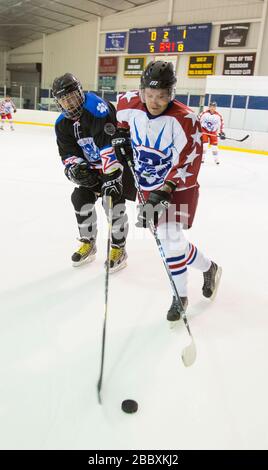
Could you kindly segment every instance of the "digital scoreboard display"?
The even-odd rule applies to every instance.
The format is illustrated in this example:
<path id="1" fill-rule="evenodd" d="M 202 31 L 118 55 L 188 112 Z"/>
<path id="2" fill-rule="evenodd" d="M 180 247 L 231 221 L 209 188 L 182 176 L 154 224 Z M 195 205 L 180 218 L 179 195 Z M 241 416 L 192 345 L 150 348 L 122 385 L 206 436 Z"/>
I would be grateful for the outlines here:
<path id="1" fill-rule="evenodd" d="M 202 24 L 178 25 L 137 29 L 137 28 L 130 29 L 129 34 L 128 54 L 137 53 L 171 53 L 190 52 L 209 51 L 209 47 L 212 27 L 212 23 L 206 23 Z"/>

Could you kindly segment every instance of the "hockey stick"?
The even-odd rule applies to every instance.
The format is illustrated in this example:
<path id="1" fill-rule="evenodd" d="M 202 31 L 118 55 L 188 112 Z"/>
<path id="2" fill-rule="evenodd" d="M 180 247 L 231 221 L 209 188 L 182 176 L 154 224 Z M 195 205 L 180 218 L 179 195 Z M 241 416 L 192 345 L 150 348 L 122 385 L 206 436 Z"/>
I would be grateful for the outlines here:
<path id="1" fill-rule="evenodd" d="M 241 139 L 237 139 L 228 137 L 224 137 L 226 138 L 224 139 L 231 140 L 239 142 L 242 142 L 246 140 L 247 138 L 248 140 L 249 134 L 246 135 L 246 136 Z"/>
<path id="2" fill-rule="evenodd" d="M 242 142 L 246 140 L 247 138 L 248 140 L 249 134 L 247 134 L 247 135 L 242 138 L 243 139 L 237 139 L 228 137 L 224 137 L 226 138 L 221 140 L 231 140 L 239 142 Z M 206 135 L 211 136 L 215 136 L 214 134 L 204 133 Z M 220 137 L 220 134 L 217 134 L 218 137 Z"/>
<path id="3" fill-rule="evenodd" d="M 183 349 L 182 354 L 182 359 L 185 366 L 188 367 L 192 365 L 195 361 L 196 357 L 196 348 L 193 336 L 192 335 L 185 312 L 174 281 L 168 265 L 166 259 L 164 251 L 160 240 L 157 234 L 157 230 L 152 220 L 150 220 L 150 229 L 155 239 L 159 252 L 167 274 L 169 278 L 170 284 L 173 291 L 175 297 L 180 305 L 182 312 L 182 317 L 185 325 L 187 329 L 189 335 L 191 339 L 191 343 Z M 140 199 L 144 206 L 146 202 L 139 184 L 138 178 L 135 171 L 134 166 L 130 158 L 125 155 L 127 162 L 133 176 L 135 183 L 136 188 Z M 123 151 L 122 147 L 120 151 Z"/>
<path id="4" fill-rule="evenodd" d="M 109 277 L 109 273 L 110 267 L 109 258 L 111 242 L 112 224 L 112 200 L 111 196 L 107 196 L 106 201 L 108 204 L 108 227 L 107 250 L 106 264 L 105 283 L 105 310 L 103 323 L 102 344 L 101 363 L 99 379 L 97 384 L 97 388 L 98 398 L 99 404 L 102 404 L 102 400 L 101 393 L 103 376 L 104 364 L 105 349 L 106 329 L 107 316 L 108 306 L 108 297 Z"/>

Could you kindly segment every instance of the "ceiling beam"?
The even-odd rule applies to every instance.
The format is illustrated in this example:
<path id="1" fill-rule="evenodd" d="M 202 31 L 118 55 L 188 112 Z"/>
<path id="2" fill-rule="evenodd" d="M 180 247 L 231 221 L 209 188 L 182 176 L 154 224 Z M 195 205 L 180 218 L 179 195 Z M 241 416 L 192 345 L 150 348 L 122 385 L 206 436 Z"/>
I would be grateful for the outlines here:
<path id="1" fill-rule="evenodd" d="M 25 29 L 32 29 L 32 27 L 44 29 L 49 30 L 51 30 L 55 32 L 58 32 L 59 30 L 55 28 L 49 26 L 45 26 L 40 24 L 30 23 L 7 23 L 3 24 L 2 22 L 1 27 L 1 28 L 4 27 L 12 28 L 12 35 L 13 33 L 14 35 L 14 30 L 13 28 L 16 26 L 22 26 L 24 30 Z"/>
<path id="2" fill-rule="evenodd" d="M 110 9 L 116 12 L 119 12 L 123 10 L 119 10 L 109 6 L 106 4 L 100 3 L 102 2 L 98 2 L 95 0 L 85 0 L 89 2 L 89 3 L 93 3 L 96 4 L 100 6 L 102 6 L 106 8 Z"/>
<path id="3" fill-rule="evenodd" d="M 87 10 L 82 9 L 79 7 L 74 7 L 69 5 L 56 0 L 53 0 L 53 3 L 55 3 L 59 5 L 61 5 L 67 8 L 73 9 L 79 11 L 99 17 L 100 15 L 97 14 L 89 11 Z"/>
<path id="4" fill-rule="evenodd" d="M 31 10 L 30 11 L 26 13 L 30 16 L 32 15 L 33 16 L 47 19 L 51 21 L 59 23 L 64 24 L 71 27 L 73 24 L 69 22 L 69 23 L 65 21 L 60 20 L 51 18 L 43 15 L 39 14 L 39 12 L 34 13 L 33 14 Z M 35 7 L 42 10 L 46 10 L 54 12 L 52 11 L 54 10 L 49 10 L 45 8 L 37 7 Z"/>
<path id="5" fill-rule="evenodd" d="M 31 2 L 31 5 L 35 6 L 35 7 L 40 9 L 42 10 L 49 11 L 55 14 L 55 13 L 61 15 L 61 16 L 65 16 L 76 19 L 83 22 L 86 22 L 87 20 L 67 14 L 59 12 L 56 10 L 41 6 L 38 5 L 38 4 Z"/>

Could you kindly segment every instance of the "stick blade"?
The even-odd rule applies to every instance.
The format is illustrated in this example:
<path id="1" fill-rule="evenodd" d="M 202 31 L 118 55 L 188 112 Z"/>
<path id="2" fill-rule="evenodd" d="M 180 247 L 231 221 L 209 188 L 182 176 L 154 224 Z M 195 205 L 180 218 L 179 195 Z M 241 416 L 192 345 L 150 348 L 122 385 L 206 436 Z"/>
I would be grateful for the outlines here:
<path id="1" fill-rule="evenodd" d="M 181 357 L 185 367 L 189 367 L 193 365 L 196 359 L 197 354 L 196 349 L 196 347 L 194 341 L 192 340 L 191 344 L 187 346 L 183 349 Z"/>
<path id="2" fill-rule="evenodd" d="M 248 139 L 249 135 L 250 134 L 246 135 L 242 140 L 241 138 L 240 142 L 246 141 L 244 140 Z"/>

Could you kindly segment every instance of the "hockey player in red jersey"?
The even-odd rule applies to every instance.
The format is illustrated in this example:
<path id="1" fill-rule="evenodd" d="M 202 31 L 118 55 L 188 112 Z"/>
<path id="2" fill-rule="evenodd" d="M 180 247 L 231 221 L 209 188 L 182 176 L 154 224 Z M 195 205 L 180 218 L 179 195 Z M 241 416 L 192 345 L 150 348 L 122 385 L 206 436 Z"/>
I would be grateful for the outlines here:
<path id="1" fill-rule="evenodd" d="M 15 130 L 13 125 L 12 114 L 12 113 L 17 111 L 15 105 L 11 99 L 11 97 L 7 95 L 3 101 L 0 104 L 1 124 L 0 129 L 4 131 L 4 124 L 7 118 L 10 124 L 10 128 L 13 132 Z"/>
<path id="2" fill-rule="evenodd" d="M 200 114 L 200 121 L 202 129 L 203 153 L 202 164 L 205 159 L 205 155 L 208 149 L 208 146 L 210 142 L 212 149 L 212 153 L 215 158 L 215 163 L 219 165 L 218 144 L 218 135 L 223 140 L 225 139 L 224 126 L 224 121 L 222 116 L 216 109 L 218 104 L 214 101 L 209 103 L 209 108 Z"/>
<path id="3" fill-rule="evenodd" d="M 202 254 L 193 244 L 188 242 L 184 234 L 184 229 L 190 228 L 193 222 L 198 200 L 199 185 L 197 179 L 201 163 L 202 153 L 201 127 L 198 119 L 191 109 L 174 99 L 176 79 L 172 64 L 164 61 L 150 62 L 143 73 L 141 80 L 140 91 L 133 91 L 119 94 L 117 110 L 118 132 L 119 138 L 114 139 L 113 144 L 117 153 L 126 155 L 133 160 L 140 187 L 147 201 L 145 206 L 140 205 L 139 209 L 137 227 L 147 227 L 152 219 L 157 226 L 157 232 L 162 244 L 167 262 L 181 300 L 182 306 L 174 296 L 166 318 L 170 321 L 180 320 L 183 306 L 185 311 L 188 303 L 187 280 L 188 265 L 203 271 L 204 276 L 203 295 L 208 298 L 214 298 L 220 277 L 221 271 L 217 264 Z"/>

